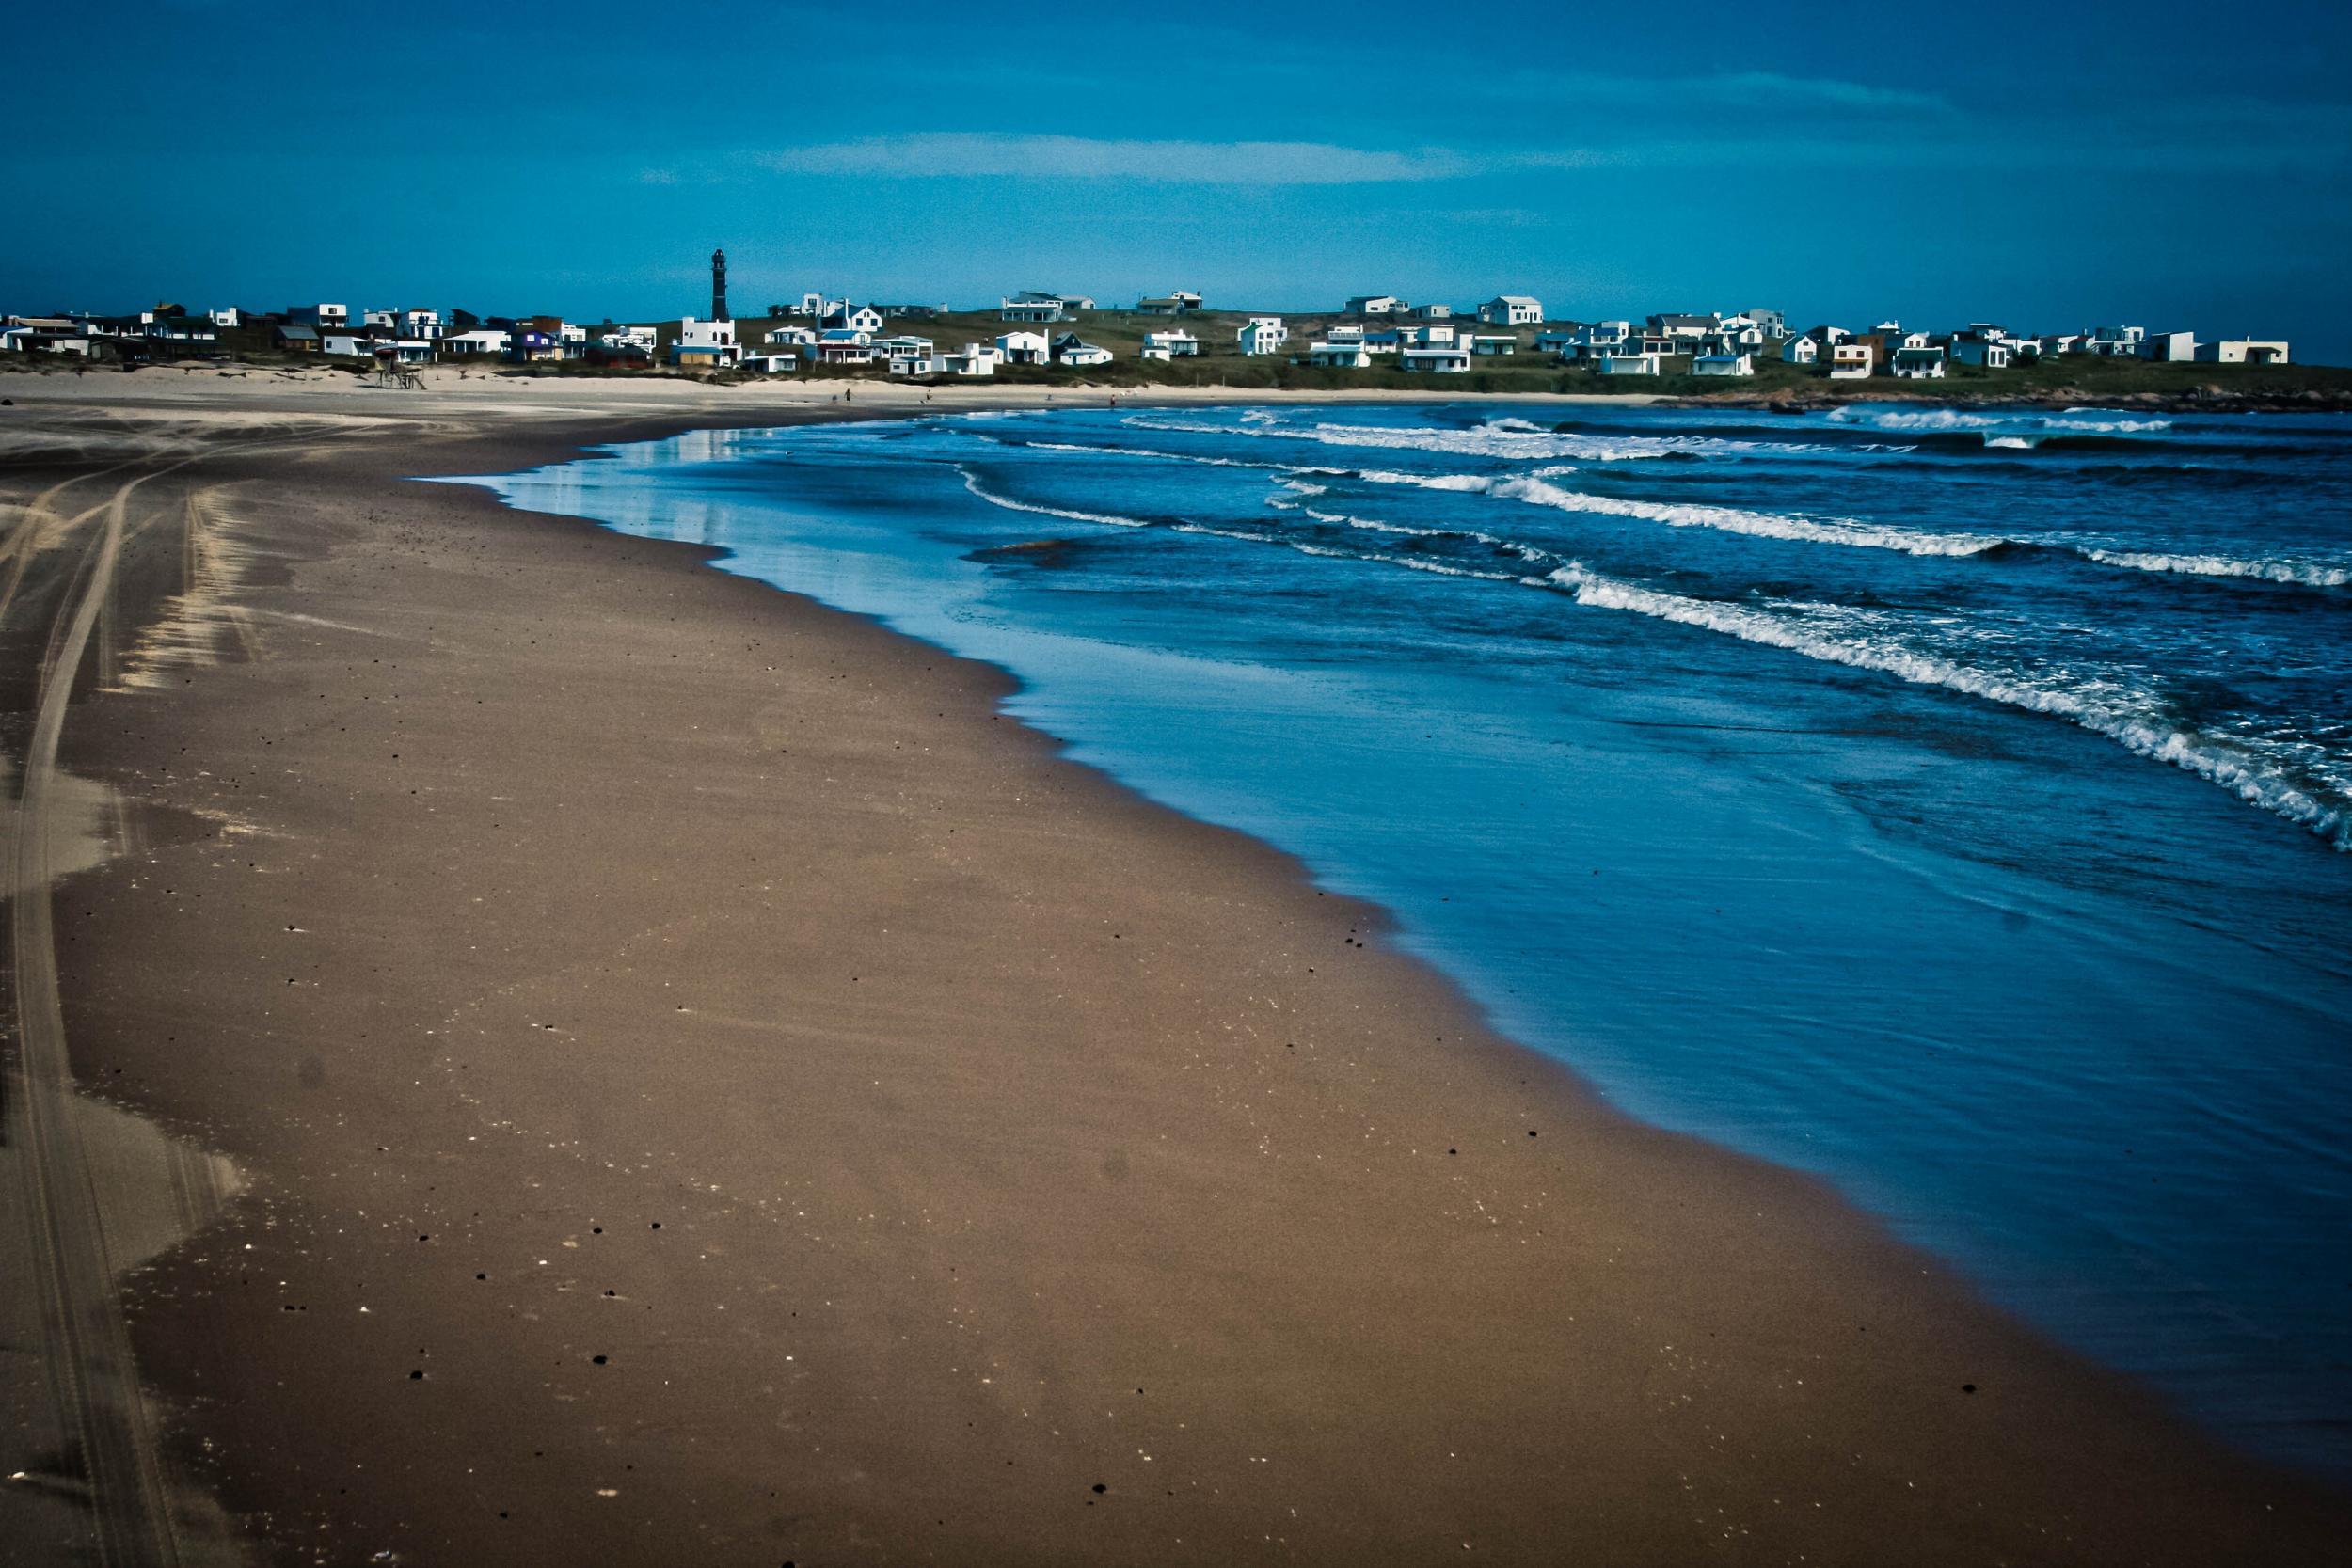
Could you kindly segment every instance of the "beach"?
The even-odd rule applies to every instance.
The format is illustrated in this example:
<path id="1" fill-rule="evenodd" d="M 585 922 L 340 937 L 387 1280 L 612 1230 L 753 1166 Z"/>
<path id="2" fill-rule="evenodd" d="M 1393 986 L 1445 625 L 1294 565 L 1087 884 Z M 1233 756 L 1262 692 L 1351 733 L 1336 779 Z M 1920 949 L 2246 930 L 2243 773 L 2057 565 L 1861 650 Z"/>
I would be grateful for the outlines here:
<path id="1" fill-rule="evenodd" d="M 1390 941 L 1380 910 L 1319 890 L 1286 855 L 1146 801 L 1006 715 L 1003 673 L 707 565 L 709 550 L 506 510 L 485 492 L 409 477 L 507 472 L 668 432 L 1044 400 L 1009 388 L 926 404 L 919 390 L 438 380 L 411 396 L 326 376 L 139 375 L 0 377 L 8 534 L 0 566 L 0 697 L 12 779 L 10 1205 L 55 1256 L 5 1302 L 11 1357 L 5 1558 L 57 1561 L 111 1534 L 199 1560 L 468 1562 L 1347 1561 L 2303 1562 L 2328 1560 L 2348 1524 L 2341 1496 L 2229 1452 L 2140 1388 L 2046 1342 L 1813 1180 L 1618 1116 Z M 70 1459 L 75 1428 L 103 1482 L 94 1510 Z"/>

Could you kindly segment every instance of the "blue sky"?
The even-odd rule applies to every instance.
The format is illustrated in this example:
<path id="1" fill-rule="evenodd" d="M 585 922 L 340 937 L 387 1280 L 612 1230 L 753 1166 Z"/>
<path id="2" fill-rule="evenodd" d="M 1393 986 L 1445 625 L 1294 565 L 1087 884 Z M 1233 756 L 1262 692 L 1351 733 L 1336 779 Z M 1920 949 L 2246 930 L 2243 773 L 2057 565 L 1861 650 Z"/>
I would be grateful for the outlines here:
<path id="1" fill-rule="evenodd" d="M 13 34 L 29 48 L 0 102 L 0 168 L 20 197 L 0 252 L 0 310 L 333 300 L 633 318 L 699 310 L 709 247 L 729 249 L 739 313 L 807 290 L 970 305 L 1025 286 L 1073 289 L 1112 301 L 1187 286 L 1224 305 L 1306 309 L 1370 290 L 1467 302 L 1503 290 L 1539 293 L 1557 316 L 1775 306 L 1806 322 L 1997 320 L 2030 330 L 2123 321 L 2209 335 L 2291 335 L 2301 357 L 2352 362 L 2352 7 L 2338 4 L 1869 4 L 1434 7 L 1375 3 L 985 8 L 913 1 L 864 10 L 751 5 L 274 4 L 20 0 Z"/>

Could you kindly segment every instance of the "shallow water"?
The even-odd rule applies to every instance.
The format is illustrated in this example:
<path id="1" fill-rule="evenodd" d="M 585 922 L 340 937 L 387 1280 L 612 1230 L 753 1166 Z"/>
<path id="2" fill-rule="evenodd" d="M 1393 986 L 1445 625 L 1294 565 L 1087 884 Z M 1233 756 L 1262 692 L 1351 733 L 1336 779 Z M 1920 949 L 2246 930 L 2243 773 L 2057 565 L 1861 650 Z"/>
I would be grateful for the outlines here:
<path id="1" fill-rule="evenodd" d="M 1154 799 L 1295 850 L 1324 882 L 1395 911 L 1401 942 L 1453 974 L 1511 1034 L 1570 1063 L 1628 1112 L 1821 1174 L 2052 1333 L 2155 1384 L 2247 1447 L 2352 1478 L 2352 420 L 1857 408 L 1831 414 L 1432 405 L 1020 414 L 689 436 L 491 482 L 513 504 L 725 547 L 724 567 L 865 613 L 1020 676 L 1013 710 Z"/>

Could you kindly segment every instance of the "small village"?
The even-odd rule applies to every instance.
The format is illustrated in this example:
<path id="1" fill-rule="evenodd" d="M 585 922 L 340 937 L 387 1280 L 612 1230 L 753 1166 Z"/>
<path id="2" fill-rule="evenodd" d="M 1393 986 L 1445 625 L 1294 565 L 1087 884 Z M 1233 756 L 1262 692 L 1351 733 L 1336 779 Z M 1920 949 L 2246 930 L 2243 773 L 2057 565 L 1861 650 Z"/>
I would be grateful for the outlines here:
<path id="1" fill-rule="evenodd" d="M 710 376 L 874 375 L 927 384 L 1011 374 L 1087 381 L 1197 380 L 1200 361 L 1220 359 L 1339 372 L 1449 376 L 1492 368 L 1539 365 L 1597 382 L 1680 378 L 1736 383 L 1772 370 L 1833 381 L 1927 381 L 2006 372 L 2071 356 L 2169 364 L 2279 367 L 2292 363 L 2288 341 L 2109 325 L 2059 332 L 2018 332 L 1988 321 L 1926 330 L 1887 319 L 1863 328 L 1823 324 L 1793 330 L 1779 309 L 1654 313 L 1641 321 L 1555 318 L 1536 296 L 1503 293 L 1469 307 L 1381 294 L 1354 295 L 1331 312 L 1281 314 L 1212 309 L 1200 293 L 1180 290 L 1109 308 L 1088 295 L 1030 289 L 1001 296 L 993 309 L 953 311 L 945 304 L 873 303 L 815 291 L 741 320 L 729 309 L 726 256 L 712 253 L 709 314 L 667 321 L 586 325 L 553 315 L 484 315 L 451 308 L 356 308 L 341 303 L 297 304 L 268 312 L 230 306 L 196 311 L 169 302 L 132 314 L 0 315 L 0 353 L 63 356 L 119 365 L 230 359 L 316 360 L 395 379 L 424 364 Z"/>

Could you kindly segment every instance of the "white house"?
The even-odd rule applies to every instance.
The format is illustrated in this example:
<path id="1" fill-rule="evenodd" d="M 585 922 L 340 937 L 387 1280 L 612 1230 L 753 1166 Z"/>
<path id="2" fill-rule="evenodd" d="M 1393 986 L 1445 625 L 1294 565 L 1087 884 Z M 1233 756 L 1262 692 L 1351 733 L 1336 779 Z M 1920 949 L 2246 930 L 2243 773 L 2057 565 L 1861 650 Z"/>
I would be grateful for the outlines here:
<path id="1" fill-rule="evenodd" d="M 708 369 L 730 368 L 739 361 L 740 351 L 733 320 L 702 320 L 688 316 L 681 321 L 678 337 L 671 350 L 672 364 L 679 366 Z"/>
<path id="2" fill-rule="evenodd" d="M 1239 352 L 1245 356 L 1264 356 L 1276 353 L 1288 341 L 1290 334 L 1286 325 L 1279 317 L 1256 316 L 1237 330 Z"/>
<path id="3" fill-rule="evenodd" d="M 1832 348 L 1828 375 L 1834 379 L 1866 379 L 1872 374 L 1875 364 L 1875 352 L 1872 343 L 1848 341 L 1836 343 Z"/>
<path id="4" fill-rule="evenodd" d="M 1584 328 L 1565 328 L 1539 332 L 1534 339 L 1534 347 L 1537 353 L 1553 355 L 1563 360 L 1574 360 L 1584 344 Z"/>
<path id="5" fill-rule="evenodd" d="M 1055 353 L 1057 360 L 1063 365 L 1081 368 L 1093 367 L 1110 363 L 1115 357 L 1111 351 L 1082 340 L 1073 332 L 1066 332 L 1055 341 Z"/>
<path id="6" fill-rule="evenodd" d="M 352 357 L 365 357 L 373 355 L 373 340 L 348 333 L 323 334 L 323 352 L 330 356 Z"/>
<path id="7" fill-rule="evenodd" d="M 1435 373 L 1460 373 L 1469 372 L 1470 356 L 1468 350 L 1460 347 L 1423 347 L 1403 349 L 1400 358 L 1400 368 L 1406 372 Z"/>
<path id="8" fill-rule="evenodd" d="M 1383 295 L 1353 296 L 1347 301 L 1343 313 L 1361 317 L 1392 315 L 1405 312 L 1408 308 L 1406 302 L 1394 296 Z"/>
<path id="9" fill-rule="evenodd" d="M 740 361 L 742 368 L 760 373 L 771 374 L 797 372 L 802 363 L 796 353 L 785 352 L 745 356 Z"/>
<path id="10" fill-rule="evenodd" d="M 1656 376 L 1661 373 L 1661 356 L 1648 353 L 1632 354 L 1605 353 L 1593 356 L 1591 361 L 1596 373 L 1603 375 L 1636 375 Z"/>
<path id="11" fill-rule="evenodd" d="M 1200 352 L 1200 341 L 1186 329 L 1149 333 L 1144 337 L 1141 357 L 1166 360 L 1181 356 L 1197 356 Z"/>
<path id="12" fill-rule="evenodd" d="M 1584 330 L 1582 346 L 1589 352 L 1609 352 L 1620 347 L 1628 341 L 1632 332 L 1631 322 L 1624 320 L 1613 320 L 1595 323 Z"/>
<path id="13" fill-rule="evenodd" d="M 389 309 L 362 309 L 362 325 L 373 328 L 382 328 L 389 331 L 397 329 L 396 312 Z"/>
<path id="14" fill-rule="evenodd" d="M 869 334 L 858 332 L 830 331 L 819 336 L 809 356 L 813 362 L 823 365 L 860 366 L 873 363 L 876 356 Z"/>
<path id="15" fill-rule="evenodd" d="M 937 356 L 930 363 L 930 373 L 964 376 L 993 376 L 1002 357 L 993 345 L 968 343 L 959 352 Z"/>
<path id="16" fill-rule="evenodd" d="M 440 352 L 445 356 L 463 356 L 503 355 L 511 345 L 511 335 L 503 330 L 479 329 L 447 336 L 440 341 Z"/>
<path id="17" fill-rule="evenodd" d="M 658 330 L 650 325 L 609 325 L 599 329 L 598 341 L 607 349 L 627 352 L 641 352 L 650 357 L 658 345 Z M 774 342 L 772 335 L 770 341 Z"/>
<path id="18" fill-rule="evenodd" d="M 2284 341 L 2223 340 L 2199 346 L 2198 359 L 2210 363 L 2272 366 L 2291 363 L 2289 342 Z"/>
<path id="19" fill-rule="evenodd" d="M 1017 331 L 997 336 L 995 341 L 996 348 L 1004 362 L 1009 364 L 1043 366 L 1051 363 L 1052 356 L 1050 340 L 1040 332 Z"/>
<path id="20" fill-rule="evenodd" d="M 1455 346 L 1457 340 L 1457 328 L 1449 324 L 1430 324 L 1402 329 L 1402 346 L 1420 348 Z M 1399 336 L 1392 333 L 1387 336 Z"/>
<path id="21" fill-rule="evenodd" d="M 809 327 L 788 325 L 769 329 L 764 335 L 764 342 L 771 348 L 796 347 L 813 344 L 817 340 L 818 333 Z"/>
<path id="22" fill-rule="evenodd" d="M 1963 336 L 1954 339 L 1951 347 L 1951 357 L 1959 363 L 1996 370 L 2008 368 L 2010 362 L 2010 351 L 2007 343 L 1994 340 Z"/>
<path id="23" fill-rule="evenodd" d="M 1515 356 L 1519 345 L 1516 335 L 1476 335 L 1469 338 L 1465 345 L 1473 355 L 1481 356 Z"/>
<path id="24" fill-rule="evenodd" d="M 1396 353 L 1410 345 L 1406 332 L 1392 329 L 1386 329 L 1361 333 L 1359 340 L 1368 353 L 1376 355 Z M 1444 346 L 1440 344 L 1432 343 L 1421 346 Z"/>
<path id="25" fill-rule="evenodd" d="M 1518 325 L 1540 323 L 1544 318 L 1543 309 L 1539 301 L 1530 296 L 1499 295 L 1476 308 L 1479 320 L 1486 325 Z"/>
<path id="26" fill-rule="evenodd" d="M 245 324 L 245 314 L 238 307 L 211 309 L 208 314 L 216 326 L 227 327 L 239 327 Z"/>
<path id="27" fill-rule="evenodd" d="M 334 327 L 347 327 L 350 323 L 350 313 L 346 305 L 333 303 L 324 303 L 314 305 L 290 306 L 285 313 L 289 324 L 310 325 L 322 328 Z"/>
<path id="28" fill-rule="evenodd" d="M 1755 373 L 1752 354 L 1711 353 L 1693 356 L 1691 373 L 1701 376 L 1750 377 Z"/>
<path id="29" fill-rule="evenodd" d="M 424 309 L 407 309 L 399 312 L 399 330 L 403 336 L 413 339 L 437 340 L 443 335 L 446 326 L 439 310 Z"/>
<path id="30" fill-rule="evenodd" d="M 1000 319 L 1004 321 L 1042 325 L 1061 322 L 1067 318 L 1067 312 L 1060 297 L 1031 298 L 1025 293 L 1020 298 L 1000 298 Z"/>
<path id="31" fill-rule="evenodd" d="M 2137 355 L 2139 343 L 2147 335 L 2144 327 L 2130 325 L 2095 327 L 2088 337 L 2084 345 L 2085 352 L 2101 356 L 2132 356 Z"/>
<path id="32" fill-rule="evenodd" d="M 1424 322 L 1449 320 L 1454 315 L 1454 308 L 1447 304 L 1431 303 L 1412 308 L 1410 314 Z"/>
<path id="33" fill-rule="evenodd" d="M 2139 348 L 2140 357 L 2162 362 L 2189 362 L 2197 358 L 2197 347 L 2193 333 L 2183 331 L 2152 334 L 2143 339 Z"/>
<path id="34" fill-rule="evenodd" d="M 1947 356 L 1944 349 L 1925 342 L 1913 343 L 1906 339 L 1905 343 L 1891 353 L 1889 369 L 1895 377 L 1904 379 L 1945 379 Z M 1926 334 L 1913 334 L 1909 337 L 1926 338 Z"/>
<path id="35" fill-rule="evenodd" d="M 1139 313 L 1152 315 L 1180 315 L 1199 313 L 1203 308 L 1203 297 L 1198 293 L 1179 290 L 1163 296 L 1147 297 L 1139 300 L 1136 309 Z"/>
<path id="36" fill-rule="evenodd" d="M 1328 328 L 1326 334 L 1326 341 L 1336 343 L 1345 342 L 1361 343 L 1365 334 L 1365 328 L 1359 324 L 1335 324 Z"/>
<path id="37" fill-rule="evenodd" d="M 399 362 L 407 364 L 429 363 L 433 357 L 435 347 L 434 341 L 417 338 L 395 339 L 390 345 L 393 356 Z"/>
<path id="38" fill-rule="evenodd" d="M 1372 359 L 1359 340 L 1348 341 L 1316 341 L 1310 345 L 1308 363 L 1319 367 L 1362 370 L 1370 368 Z"/>
<path id="39" fill-rule="evenodd" d="M 830 313 L 820 319 L 820 326 L 829 329 L 840 329 L 873 334 L 882 330 L 884 318 L 879 310 L 870 306 L 855 306 Z"/>
<path id="40" fill-rule="evenodd" d="M 2046 334 L 2037 340 L 2041 355 L 2052 356 L 2081 353 L 2085 341 L 2083 334 Z"/>
<path id="41" fill-rule="evenodd" d="M 1771 341 L 1777 341 L 1788 337 L 1788 333 L 1784 313 L 1778 309 L 1751 309 L 1740 313 L 1758 326 Z"/>

